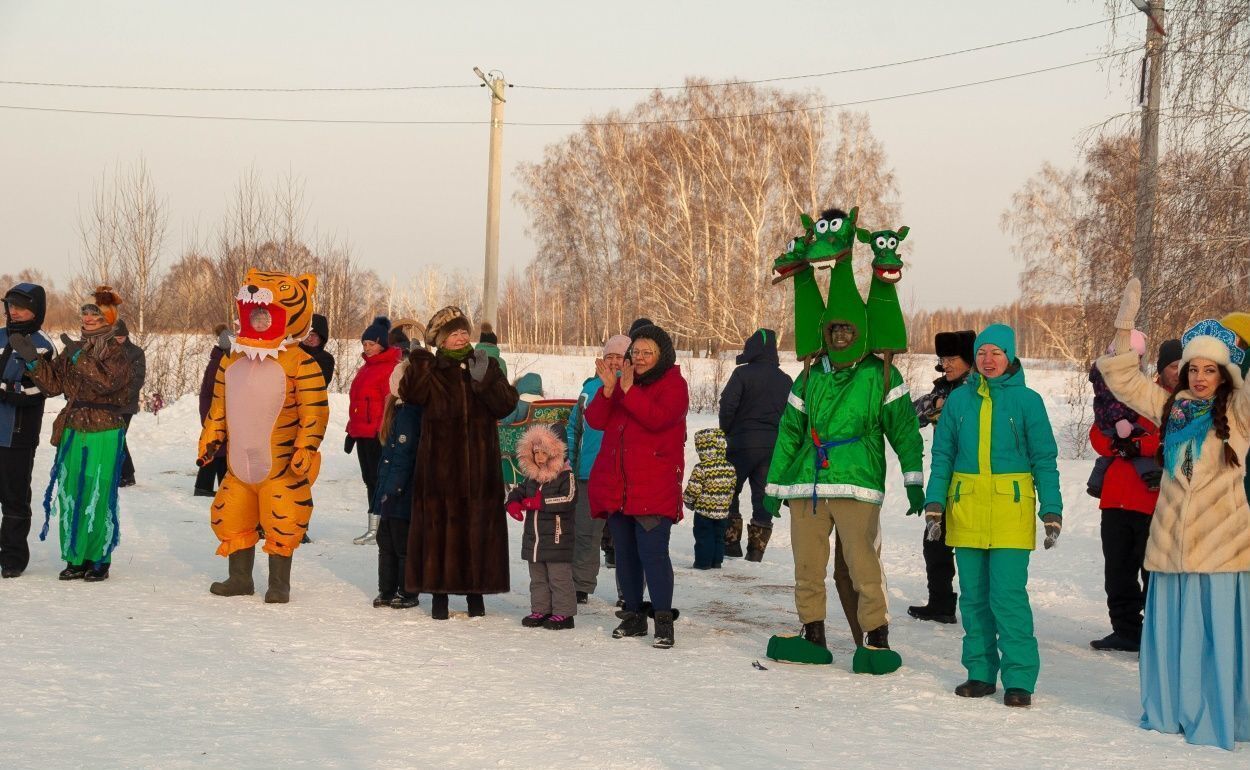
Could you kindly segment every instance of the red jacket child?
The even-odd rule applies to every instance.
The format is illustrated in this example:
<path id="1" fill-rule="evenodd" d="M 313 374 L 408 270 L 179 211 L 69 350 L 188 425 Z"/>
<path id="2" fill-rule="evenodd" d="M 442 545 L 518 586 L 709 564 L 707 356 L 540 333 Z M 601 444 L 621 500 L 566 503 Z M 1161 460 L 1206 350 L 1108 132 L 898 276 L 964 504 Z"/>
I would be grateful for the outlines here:
<path id="1" fill-rule="evenodd" d="M 1130 459 L 1122 456 L 1116 449 L 1117 442 L 1125 442 L 1135 447 L 1138 457 L 1154 457 L 1159 447 L 1158 428 L 1140 415 L 1135 423 L 1144 430 L 1143 434 L 1125 439 L 1117 439 L 1106 434 L 1095 425 L 1090 429 L 1090 444 L 1100 456 L 1114 458 L 1104 477 L 1100 499 L 1100 509 L 1121 509 L 1147 514 L 1153 514 L 1159 493 L 1158 488 L 1151 490 L 1138 473 Z"/>
<path id="2" fill-rule="evenodd" d="M 351 438 L 376 438 L 380 430 L 386 398 L 389 393 L 389 379 L 403 352 L 399 347 L 389 347 L 371 357 L 365 356 L 363 365 L 355 376 L 350 387 L 350 402 L 347 432 Z"/>

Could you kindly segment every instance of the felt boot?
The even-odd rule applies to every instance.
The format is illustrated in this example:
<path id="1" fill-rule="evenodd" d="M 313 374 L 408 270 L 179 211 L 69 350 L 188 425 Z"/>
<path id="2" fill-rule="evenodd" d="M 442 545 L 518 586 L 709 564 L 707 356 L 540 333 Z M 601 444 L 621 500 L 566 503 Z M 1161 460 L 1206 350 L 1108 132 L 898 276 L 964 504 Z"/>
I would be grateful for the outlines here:
<path id="1" fill-rule="evenodd" d="M 213 582 L 210 586 L 210 592 L 215 595 L 226 596 L 253 595 L 254 591 L 253 573 L 255 553 L 255 546 L 235 551 L 228 556 L 228 577 L 225 581 Z"/>
<path id="2" fill-rule="evenodd" d="M 725 533 L 725 557 L 742 557 L 743 555 L 741 544 L 743 525 L 742 519 L 738 518 L 731 518 Z"/>
<path id="3" fill-rule="evenodd" d="M 269 568 L 268 589 L 265 596 L 265 603 L 288 603 L 290 596 L 290 578 L 292 557 L 269 554 Z"/>
<path id="4" fill-rule="evenodd" d="M 757 562 L 761 562 L 768 542 L 771 534 L 771 528 L 763 527 L 755 524 L 751 524 L 747 526 L 748 542 L 748 546 L 745 558 L 748 561 Z"/>

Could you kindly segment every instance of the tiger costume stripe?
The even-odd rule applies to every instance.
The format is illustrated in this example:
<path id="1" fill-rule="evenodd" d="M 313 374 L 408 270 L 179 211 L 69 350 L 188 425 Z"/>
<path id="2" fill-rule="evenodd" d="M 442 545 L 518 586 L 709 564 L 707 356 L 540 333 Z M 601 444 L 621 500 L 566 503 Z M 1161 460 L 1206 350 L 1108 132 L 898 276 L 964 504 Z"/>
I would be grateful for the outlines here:
<path id="1" fill-rule="evenodd" d="M 324 438 L 329 416 L 327 385 L 315 360 L 297 345 L 310 329 L 316 280 L 312 275 L 295 276 L 251 269 L 237 295 L 241 327 L 230 354 L 224 357 L 216 374 L 212 401 L 200 439 L 200 459 L 209 461 L 220 445 L 226 444 L 228 470 L 211 507 L 210 522 L 220 542 L 217 554 L 224 556 L 256 545 L 258 523 L 266 534 L 265 553 L 289 557 L 300 544 L 313 511 L 312 487 L 318 475 L 320 461 L 319 446 Z"/>

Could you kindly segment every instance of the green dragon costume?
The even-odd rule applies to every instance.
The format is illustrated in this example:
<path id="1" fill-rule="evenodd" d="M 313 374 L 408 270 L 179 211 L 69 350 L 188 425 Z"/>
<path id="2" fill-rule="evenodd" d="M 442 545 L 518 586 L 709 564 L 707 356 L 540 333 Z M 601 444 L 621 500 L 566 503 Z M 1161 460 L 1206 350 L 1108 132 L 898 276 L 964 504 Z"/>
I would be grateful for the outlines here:
<path id="1" fill-rule="evenodd" d="M 790 502 L 796 570 L 795 602 L 804 626 L 802 635 L 770 639 L 768 656 L 779 661 L 831 663 L 824 637 L 825 596 L 824 581 L 829 559 L 829 530 L 839 531 L 835 583 L 857 647 L 853 664 L 855 672 L 880 674 L 895 671 L 902 659 L 888 647 L 888 618 L 879 551 L 879 508 L 885 497 L 885 443 L 887 439 L 900 459 L 912 514 L 923 508 L 922 439 L 905 382 L 896 368 L 871 353 L 893 354 L 907 350 L 906 330 L 895 287 L 903 267 L 896 248 L 908 230 L 870 232 L 857 228 L 858 208 L 847 214 L 832 208 L 814 222 L 804 214 L 805 235 L 773 263 L 777 282 L 794 277 L 796 352 L 806 365 L 796 380 L 780 423 L 778 439 L 768 475 L 768 495 Z M 874 246 L 873 281 L 868 303 L 863 301 L 855 282 L 851 251 L 855 238 Z M 826 302 L 822 299 L 811 263 L 833 260 Z"/>

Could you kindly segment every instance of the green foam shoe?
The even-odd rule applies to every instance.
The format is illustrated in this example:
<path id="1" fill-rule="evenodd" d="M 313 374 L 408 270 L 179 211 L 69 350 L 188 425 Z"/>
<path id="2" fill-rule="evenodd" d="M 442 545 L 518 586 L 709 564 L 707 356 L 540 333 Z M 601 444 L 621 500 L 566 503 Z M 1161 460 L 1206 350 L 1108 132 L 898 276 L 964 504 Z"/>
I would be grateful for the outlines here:
<path id="1" fill-rule="evenodd" d="M 826 648 L 808 641 L 800 636 L 779 636 L 775 635 L 770 638 L 765 656 L 775 661 L 792 663 L 826 665 L 831 664 L 833 660 L 832 653 Z"/>
<path id="2" fill-rule="evenodd" d="M 855 673 L 862 674 L 882 675 L 892 673 L 902 666 L 901 656 L 895 651 L 888 649 L 876 649 L 864 647 L 858 647 L 854 655 L 852 668 Z"/>

